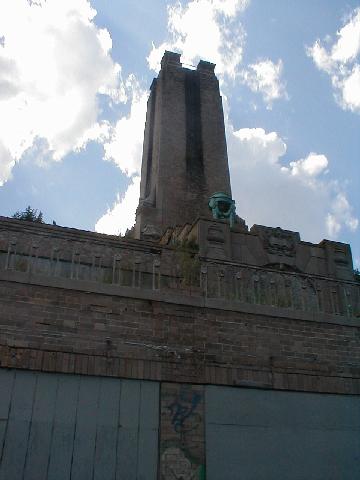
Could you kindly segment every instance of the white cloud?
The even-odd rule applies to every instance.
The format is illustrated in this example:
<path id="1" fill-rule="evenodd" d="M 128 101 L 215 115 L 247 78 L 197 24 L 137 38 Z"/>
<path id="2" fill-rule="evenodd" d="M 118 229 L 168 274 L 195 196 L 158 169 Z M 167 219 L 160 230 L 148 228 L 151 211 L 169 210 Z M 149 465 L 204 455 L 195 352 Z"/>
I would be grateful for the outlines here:
<path id="1" fill-rule="evenodd" d="M 0 187 L 4 184 L 7 179 L 11 177 L 11 171 L 15 163 L 9 151 L 0 140 Z"/>
<path id="2" fill-rule="evenodd" d="M 360 53 L 360 8 L 355 8 L 346 23 L 336 34 L 337 39 L 328 50 L 321 42 L 318 38 L 311 47 L 307 48 L 307 54 L 312 58 L 318 69 L 325 72 L 330 76 L 334 91 L 335 97 L 340 106 L 344 109 L 360 113 L 360 65 L 358 61 Z"/>
<path id="3" fill-rule="evenodd" d="M 290 166 L 289 170 L 292 175 L 302 175 L 307 178 L 311 177 L 315 177 L 324 172 L 328 165 L 328 161 L 326 156 L 322 154 L 318 154 L 311 152 L 305 159 L 301 159 L 297 161 L 290 162 Z"/>
<path id="4" fill-rule="evenodd" d="M 354 263 L 354 268 L 360 269 L 360 257 L 356 257 L 353 259 Z"/>
<path id="5" fill-rule="evenodd" d="M 95 230 L 102 233 L 113 234 L 123 234 L 135 224 L 135 214 L 139 199 L 140 193 L 140 174 L 141 168 L 142 150 L 148 93 L 142 90 L 135 77 L 131 75 L 126 82 L 126 90 L 131 101 L 129 114 L 119 119 L 116 124 L 111 130 L 110 136 L 104 143 L 104 158 L 114 162 L 126 176 L 131 177 L 131 181 L 123 197 L 118 196 L 112 208 L 98 220 L 95 226 Z"/>
<path id="6" fill-rule="evenodd" d="M 288 99 L 285 85 L 282 79 L 283 63 L 280 58 L 276 64 L 269 59 L 266 59 L 257 63 L 251 64 L 248 67 L 242 74 L 244 83 L 254 92 L 258 92 L 262 94 L 263 98 L 269 109 L 271 109 L 273 101 L 282 98 Z"/>
<path id="7" fill-rule="evenodd" d="M 344 63 L 355 60 L 360 52 L 360 7 L 354 10 L 352 15 L 349 19 L 348 23 L 343 26 L 337 33 L 338 40 L 333 46 L 331 54 L 332 58 L 336 61 L 342 62 Z"/>
<path id="8" fill-rule="evenodd" d="M 351 72 L 341 80 L 339 80 L 338 86 L 342 92 L 342 104 L 344 108 L 348 108 L 353 111 L 357 111 L 360 112 L 360 65 L 356 64 L 353 68 Z"/>
<path id="9" fill-rule="evenodd" d="M 179 1 L 174 5 L 168 7 L 168 28 L 171 38 L 157 47 L 153 46 L 148 58 L 149 67 L 156 72 L 160 69 L 160 61 L 164 51 L 169 50 L 177 51 L 182 54 L 182 63 L 194 65 L 199 58 L 216 63 L 217 74 L 224 75 L 234 78 L 239 72 L 239 66 L 242 58 L 245 35 L 242 27 L 237 18 L 238 13 L 244 10 L 248 4 L 249 0 L 191 0 L 184 8 Z"/>
<path id="10" fill-rule="evenodd" d="M 336 238 L 338 235 L 341 229 L 341 225 L 333 214 L 329 213 L 328 213 L 326 217 L 326 224 L 327 230 L 332 238 Z"/>
<path id="11" fill-rule="evenodd" d="M 107 126 L 97 124 L 98 110 L 98 93 L 107 95 L 110 101 L 118 102 L 125 99 L 121 84 L 120 67 L 110 57 L 111 39 L 107 31 L 96 26 L 94 20 L 96 13 L 87 0 L 52 0 L 33 2 L 25 0 L 3 0 L 0 4 L 0 84 L 0 141 L 3 146 L 0 153 L 0 183 L 4 183 L 9 177 L 12 165 L 22 157 L 26 150 L 36 144 L 37 139 L 41 139 L 41 145 L 47 145 L 48 158 L 59 160 L 71 151 L 85 145 L 89 139 L 98 139 L 93 133 L 97 131 L 103 136 Z"/>
<path id="12" fill-rule="evenodd" d="M 140 173 L 141 167 L 142 149 L 148 94 L 148 92 L 142 90 L 134 76 L 131 74 L 126 83 L 126 87 L 131 99 L 130 114 L 119 119 L 112 131 L 109 140 L 104 143 L 105 159 L 114 161 L 127 176 Z"/>
<path id="13" fill-rule="evenodd" d="M 239 142 L 232 142 L 232 145 L 241 145 L 241 151 L 242 165 L 246 168 L 253 168 L 254 165 L 259 164 L 276 164 L 281 156 L 283 156 L 286 152 L 286 145 L 276 132 L 266 133 L 264 129 L 260 128 L 244 128 L 236 131 L 230 132 Z"/>
<path id="14" fill-rule="evenodd" d="M 343 228 L 354 232 L 358 226 L 358 219 L 354 217 L 345 193 L 336 182 L 329 181 L 325 176 L 328 166 L 328 160 L 324 154 L 310 153 L 306 158 L 293 161 L 286 165 L 282 159 L 286 152 L 287 146 L 275 131 L 267 133 L 261 128 L 234 130 L 228 122 L 227 128 L 228 146 L 233 195 L 237 205 L 237 213 L 251 225 L 254 223 L 266 225 L 278 226 L 300 232 L 304 240 L 317 242 L 326 237 L 337 238 Z"/>
<path id="15" fill-rule="evenodd" d="M 135 214 L 138 203 L 140 190 L 140 176 L 134 176 L 124 196 L 122 197 L 118 194 L 117 199 L 112 208 L 98 220 L 95 226 L 95 231 L 102 233 L 114 235 L 124 235 L 127 229 L 131 229 L 135 222 Z"/>
<path id="16" fill-rule="evenodd" d="M 359 224 L 359 220 L 352 215 L 352 209 L 344 193 L 339 191 L 335 197 L 332 203 L 330 216 L 333 220 L 333 226 L 336 225 L 336 234 L 340 229 L 342 224 L 346 225 L 349 230 L 353 232 L 357 229 Z"/>

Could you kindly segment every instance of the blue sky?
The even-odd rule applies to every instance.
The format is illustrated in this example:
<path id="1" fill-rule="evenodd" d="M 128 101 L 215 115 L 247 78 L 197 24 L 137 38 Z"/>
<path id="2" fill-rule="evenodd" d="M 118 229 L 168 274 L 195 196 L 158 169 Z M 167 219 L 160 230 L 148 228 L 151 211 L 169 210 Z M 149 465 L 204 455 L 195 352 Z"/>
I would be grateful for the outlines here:
<path id="1" fill-rule="evenodd" d="M 193 0 L 187 1 L 87 0 L 2 0 L 0 6 L 0 215 L 11 215 L 29 205 L 43 211 L 46 222 L 107 233 L 123 233 L 132 223 L 137 202 L 146 99 L 151 80 L 156 74 L 164 49 L 179 51 L 185 64 L 196 65 L 200 58 L 216 63 L 223 97 L 233 193 L 239 214 L 250 226 L 255 223 L 298 230 L 303 240 L 318 242 L 325 238 L 351 243 L 356 264 L 360 266 L 359 220 L 360 216 L 360 2 L 354 1 L 303 0 Z"/>

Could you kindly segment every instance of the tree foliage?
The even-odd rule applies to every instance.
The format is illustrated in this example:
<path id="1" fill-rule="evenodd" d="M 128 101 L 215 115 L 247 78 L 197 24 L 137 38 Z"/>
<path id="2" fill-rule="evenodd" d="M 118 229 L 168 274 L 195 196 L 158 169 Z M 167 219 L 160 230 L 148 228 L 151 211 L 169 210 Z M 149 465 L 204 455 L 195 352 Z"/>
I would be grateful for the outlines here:
<path id="1" fill-rule="evenodd" d="M 43 215 L 41 211 L 39 211 L 39 214 L 37 209 L 34 209 L 29 206 L 23 211 L 18 211 L 13 214 L 12 217 L 19 220 L 23 220 L 38 223 L 45 223 L 43 219 Z"/>

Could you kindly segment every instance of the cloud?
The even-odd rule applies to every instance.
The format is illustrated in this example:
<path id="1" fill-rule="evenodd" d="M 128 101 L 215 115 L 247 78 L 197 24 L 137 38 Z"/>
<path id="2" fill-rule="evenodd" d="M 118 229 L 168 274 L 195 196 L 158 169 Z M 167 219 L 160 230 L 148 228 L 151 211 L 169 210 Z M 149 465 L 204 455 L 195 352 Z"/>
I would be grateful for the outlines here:
<path id="1" fill-rule="evenodd" d="M 337 182 L 327 180 L 328 159 L 322 154 L 311 153 L 305 158 L 285 164 L 282 158 L 287 150 L 286 144 L 276 132 L 266 132 L 261 128 L 248 128 L 236 130 L 227 122 L 228 149 L 232 183 L 233 196 L 236 201 L 238 214 L 246 220 L 249 225 L 253 223 L 278 226 L 300 232 L 304 240 L 317 242 L 326 237 L 337 238 L 343 228 L 354 232 L 358 227 L 358 220 L 353 214 L 345 193 Z"/>
<path id="2" fill-rule="evenodd" d="M 360 65 L 356 63 L 350 73 L 338 82 L 337 87 L 341 89 L 342 93 L 342 104 L 343 108 L 347 108 L 353 111 L 360 112 Z"/>
<path id="3" fill-rule="evenodd" d="M 11 177 L 11 171 L 15 163 L 9 151 L 4 144 L 0 141 L 0 187 L 4 184 L 7 179 Z"/>
<path id="4" fill-rule="evenodd" d="M 3 0 L 0 4 L 0 142 L 3 146 L 0 150 L 0 183 L 3 184 L 10 176 L 11 168 L 29 148 L 36 145 L 39 138 L 42 146 L 46 145 L 47 159 L 60 160 L 71 151 L 83 147 L 89 139 L 98 139 L 94 134 L 97 130 L 100 136 L 105 134 L 106 125 L 99 124 L 97 120 L 99 111 L 98 94 L 106 95 L 109 102 L 124 101 L 124 92 L 121 82 L 121 67 L 110 58 L 111 39 L 107 30 L 98 28 L 93 21 L 96 13 L 87 0 L 40 0 L 36 2 L 29 2 L 25 0 Z"/>
<path id="5" fill-rule="evenodd" d="M 232 126 L 228 123 L 228 128 L 230 135 L 234 138 L 231 144 L 233 148 L 240 145 L 241 151 L 242 164 L 244 168 L 252 168 L 257 164 L 276 164 L 281 156 L 283 156 L 286 152 L 286 145 L 276 132 L 267 133 L 261 128 L 245 128 L 235 131 L 232 130 Z M 235 154 L 234 150 L 232 148 L 232 153 Z"/>
<path id="6" fill-rule="evenodd" d="M 335 40 L 330 48 L 326 48 L 319 39 L 315 41 L 313 45 L 307 48 L 307 53 L 313 60 L 318 69 L 326 73 L 330 76 L 336 101 L 345 110 L 349 110 L 355 112 L 360 113 L 360 65 L 358 62 L 360 51 L 360 8 L 356 8 L 352 12 L 344 26 L 336 33 L 337 40 Z"/>
<path id="7" fill-rule="evenodd" d="M 353 260 L 354 264 L 354 268 L 358 269 L 359 271 L 360 269 L 360 257 L 355 257 Z"/>
<path id="8" fill-rule="evenodd" d="M 352 209 L 344 193 L 339 191 L 335 197 L 332 203 L 331 208 L 331 212 L 327 216 L 326 220 L 329 234 L 336 238 L 341 229 L 342 225 L 345 225 L 349 230 L 353 232 L 357 229 L 359 224 L 359 220 L 352 215 Z"/>
<path id="9" fill-rule="evenodd" d="M 147 59 L 150 68 L 156 72 L 160 69 L 161 58 L 165 50 L 172 50 L 181 53 L 184 66 L 196 64 L 199 59 L 207 60 L 216 63 L 216 72 L 221 80 L 225 78 L 234 79 L 240 75 L 244 82 L 252 91 L 261 93 L 268 108 L 271 109 L 273 101 L 282 98 L 288 98 L 285 85 L 282 79 L 283 63 L 281 59 L 276 63 L 268 59 L 251 64 L 245 69 L 241 71 L 241 65 L 246 34 L 239 20 L 239 14 L 244 11 L 250 2 L 246 0 L 192 0 L 184 6 L 179 1 L 173 5 L 168 6 L 168 30 L 170 38 L 158 46 L 153 45 L 152 49 Z"/>
<path id="10" fill-rule="evenodd" d="M 325 171 L 328 165 L 328 161 L 326 156 L 322 154 L 310 153 L 305 159 L 301 159 L 297 161 L 290 162 L 289 170 L 292 175 L 302 176 L 308 179 L 311 177 L 316 177 L 320 174 Z"/>
<path id="11" fill-rule="evenodd" d="M 104 143 L 104 156 L 105 160 L 113 161 L 121 170 L 125 175 L 131 178 L 131 182 L 122 198 L 119 194 L 113 206 L 96 222 L 95 229 L 97 232 L 110 234 L 123 234 L 135 224 L 135 214 L 139 199 L 140 193 L 140 178 L 142 150 L 148 93 L 141 88 L 134 75 L 130 75 L 126 82 L 126 91 L 129 99 L 131 99 L 129 114 L 120 118 L 112 129 L 109 137 Z"/>
<path id="12" fill-rule="evenodd" d="M 269 59 L 253 64 L 250 64 L 247 69 L 242 72 L 243 81 L 252 91 L 261 93 L 268 108 L 271 109 L 273 101 L 282 98 L 288 99 L 285 85 L 281 78 L 283 70 L 283 63 L 280 58 L 276 64 Z"/>
<path id="13" fill-rule="evenodd" d="M 141 88 L 134 75 L 130 75 L 126 82 L 126 90 L 131 101 L 130 111 L 128 115 L 120 118 L 112 130 L 109 139 L 104 143 L 105 159 L 113 161 L 128 177 L 140 173 L 141 168 L 142 146 L 145 122 L 148 93 Z"/>
<path id="14" fill-rule="evenodd" d="M 148 64 L 151 69 L 158 72 L 160 67 L 160 61 L 165 50 L 172 50 L 181 53 L 184 64 L 194 65 L 200 58 L 216 63 L 216 71 L 218 75 L 225 75 L 232 79 L 238 75 L 243 53 L 243 47 L 245 39 L 245 33 L 237 17 L 239 13 L 245 9 L 250 1 L 246 0 L 192 0 L 184 7 L 179 1 L 174 5 L 168 6 L 168 30 L 171 38 L 157 47 L 154 45 L 148 57 Z"/>
<path id="15" fill-rule="evenodd" d="M 124 235 L 127 229 L 131 229 L 135 222 L 135 214 L 138 203 L 140 190 L 140 176 L 134 176 L 123 197 L 121 197 L 119 193 L 114 204 L 97 222 L 95 226 L 95 230 L 96 232 L 114 235 Z"/>

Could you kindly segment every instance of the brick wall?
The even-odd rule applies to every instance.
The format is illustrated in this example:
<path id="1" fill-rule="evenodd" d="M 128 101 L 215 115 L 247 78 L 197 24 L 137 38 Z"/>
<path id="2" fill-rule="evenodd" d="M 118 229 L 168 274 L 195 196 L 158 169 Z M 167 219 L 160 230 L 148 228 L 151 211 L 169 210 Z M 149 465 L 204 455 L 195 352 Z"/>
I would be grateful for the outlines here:
<path id="1" fill-rule="evenodd" d="M 198 384 L 206 383 L 228 385 L 239 385 L 292 390 L 346 393 L 360 393 L 360 328 L 356 321 L 333 323 L 337 320 L 329 317 L 329 323 L 324 318 L 303 320 L 235 311 L 177 303 L 164 293 L 164 301 L 141 298 L 129 298 L 119 295 L 109 295 L 88 291 L 75 290 L 68 280 L 68 288 L 53 287 L 22 283 L 18 281 L 0 281 L 0 361 L 2 366 L 49 371 L 83 373 Z"/>

